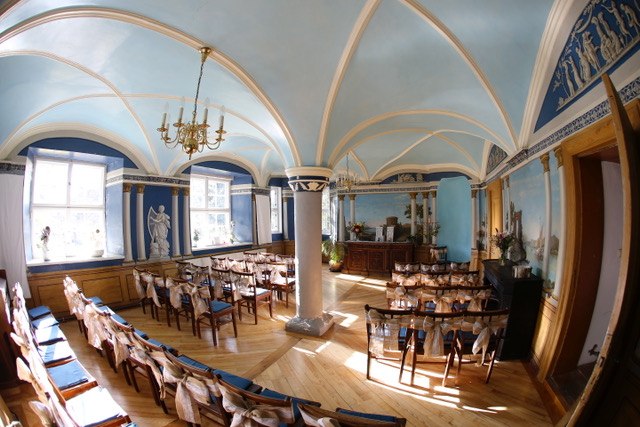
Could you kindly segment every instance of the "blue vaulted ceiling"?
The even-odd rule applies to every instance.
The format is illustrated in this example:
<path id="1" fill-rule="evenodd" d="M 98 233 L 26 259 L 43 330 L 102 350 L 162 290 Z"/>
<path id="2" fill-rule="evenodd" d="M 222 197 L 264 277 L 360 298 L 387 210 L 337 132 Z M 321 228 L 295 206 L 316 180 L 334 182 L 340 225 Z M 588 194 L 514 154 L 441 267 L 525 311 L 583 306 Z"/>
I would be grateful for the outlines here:
<path id="1" fill-rule="evenodd" d="M 289 167 L 324 166 L 338 171 L 344 169 L 347 152 L 353 156 L 351 167 L 365 179 L 382 180 L 394 173 L 459 171 L 480 182 L 486 178 L 486 157 L 494 144 L 511 156 L 527 146 L 529 135 L 520 136 L 526 118 L 536 60 L 554 5 L 552 0 L 489 0 L 485 1 L 395 0 L 196 0 L 178 2 L 170 0 L 47 1 L 33 0 L 6 5 L 0 21 L 0 159 L 13 159 L 27 140 L 74 130 L 106 140 L 125 153 L 149 174 L 172 176 L 192 164 L 184 153 L 164 147 L 156 130 L 165 110 L 173 121 L 181 104 L 190 116 L 199 66 L 199 46 L 210 46 L 213 50 L 205 65 L 199 108 L 208 107 L 212 118 L 225 106 L 227 138 L 219 150 L 195 155 L 194 161 L 219 160 L 244 166 L 264 186 L 271 176 L 282 176 Z"/>

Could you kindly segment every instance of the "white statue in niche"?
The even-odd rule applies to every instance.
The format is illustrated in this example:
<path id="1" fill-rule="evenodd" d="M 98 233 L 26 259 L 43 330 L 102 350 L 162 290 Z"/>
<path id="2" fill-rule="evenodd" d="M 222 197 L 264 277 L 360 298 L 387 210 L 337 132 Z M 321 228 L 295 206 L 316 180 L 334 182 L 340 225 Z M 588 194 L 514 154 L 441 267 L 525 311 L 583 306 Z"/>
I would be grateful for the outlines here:
<path id="1" fill-rule="evenodd" d="M 159 205 L 157 213 L 151 206 L 148 212 L 147 220 L 149 233 L 151 238 L 150 249 L 150 258 L 164 257 L 168 257 L 170 248 L 167 238 L 170 227 L 170 216 L 164 212 L 164 205 Z"/>

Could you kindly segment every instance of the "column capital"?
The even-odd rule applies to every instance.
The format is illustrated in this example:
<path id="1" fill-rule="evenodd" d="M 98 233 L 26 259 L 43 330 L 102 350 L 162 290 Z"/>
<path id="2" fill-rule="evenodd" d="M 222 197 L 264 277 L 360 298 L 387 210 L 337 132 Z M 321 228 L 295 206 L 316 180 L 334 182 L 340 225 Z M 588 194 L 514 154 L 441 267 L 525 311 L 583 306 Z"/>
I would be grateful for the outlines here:
<path id="1" fill-rule="evenodd" d="M 190 188 L 186 187 L 184 187 L 183 189 L 182 187 L 182 192 L 184 197 L 189 197 L 190 193 Z"/>
<path id="2" fill-rule="evenodd" d="M 425 199 L 427 199 L 429 194 L 429 192 L 427 191 L 423 192 L 421 192 L 422 197 Z"/>
<path id="3" fill-rule="evenodd" d="M 136 191 L 138 194 L 142 194 L 144 193 L 145 185 L 143 184 L 136 184 Z"/>
<path id="4" fill-rule="evenodd" d="M 285 172 L 289 180 L 289 185 L 294 192 L 322 192 L 329 184 L 329 179 L 333 172 L 331 169 L 320 167 L 294 167 L 286 170 Z"/>
<path id="5" fill-rule="evenodd" d="M 476 198 L 477 196 L 478 190 L 476 189 L 472 189 L 471 192 L 471 196 L 472 198 Z"/>
<path id="6" fill-rule="evenodd" d="M 434 197 L 434 200 L 437 196 L 437 190 L 432 190 L 428 192 L 431 193 L 433 199 Z"/>
<path id="7" fill-rule="evenodd" d="M 356 199 L 356 194 L 348 194 L 349 200 L 353 201 L 354 200 Z"/>
<path id="8" fill-rule="evenodd" d="M 562 146 L 558 146 L 553 150 L 557 161 L 557 167 L 559 168 L 563 166 L 563 155 Z"/>
<path id="9" fill-rule="evenodd" d="M 123 192 L 131 192 L 132 188 L 132 184 L 130 183 L 125 182 L 124 184 L 123 182 Z"/>
<path id="10" fill-rule="evenodd" d="M 418 193 L 416 192 L 409 192 L 409 195 L 412 200 L 415 200 L 417 196 Z"/>
<path id="11" fill-rule="evenodd" d="M 339 194 L 338 196 L 338 200 L 341 201 L 343 201 L 345 199 L 345 195 L 343 194 Z"/>
<path id="12" fill-rule="evenodd" d="M 178 196 L 180 191 L 180 188 L 178 187 L 171 187 L 171 192 L 172 196 Z"/>
<path id="13" fill-rule="evenodd" d="M 544 172 L 547 173 L 550 171 L 549 164 L 549 153 L 546 153 L 541 156 L 540 157 L 540 162 L 542 163 Z"/>

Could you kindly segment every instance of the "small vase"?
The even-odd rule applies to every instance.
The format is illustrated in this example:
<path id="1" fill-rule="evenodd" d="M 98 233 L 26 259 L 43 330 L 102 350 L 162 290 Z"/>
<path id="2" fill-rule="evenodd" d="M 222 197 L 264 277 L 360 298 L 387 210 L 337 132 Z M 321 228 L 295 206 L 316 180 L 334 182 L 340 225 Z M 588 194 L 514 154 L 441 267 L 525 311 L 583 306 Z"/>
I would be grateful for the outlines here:
<path id="1" fill-rule="evenodd" d="M 499 264 L 502 266 L 505 266 L 507 263 L 507 255 L 506 251 L 502 251 L 504 252 L 501 252 L 499 260 Z"/>

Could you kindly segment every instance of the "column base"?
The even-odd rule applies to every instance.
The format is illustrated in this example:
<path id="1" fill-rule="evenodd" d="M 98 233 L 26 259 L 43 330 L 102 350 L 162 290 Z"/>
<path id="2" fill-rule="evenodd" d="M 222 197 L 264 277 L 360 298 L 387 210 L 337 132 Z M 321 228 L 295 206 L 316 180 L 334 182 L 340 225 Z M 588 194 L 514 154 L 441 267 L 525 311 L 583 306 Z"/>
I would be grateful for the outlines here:
<path id="1" fill-rule="evenodd" d="M 333 317 L 325 311 L 321 317 L 311 319 L 307 318 L 302 318 L 297 316 L 288 321 L 285 326 L 285 331 L 318 337 L 322 335 L 334 324 Z"/>

